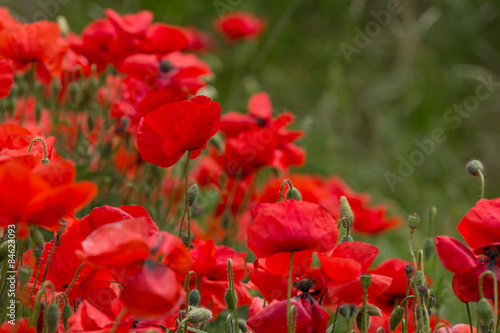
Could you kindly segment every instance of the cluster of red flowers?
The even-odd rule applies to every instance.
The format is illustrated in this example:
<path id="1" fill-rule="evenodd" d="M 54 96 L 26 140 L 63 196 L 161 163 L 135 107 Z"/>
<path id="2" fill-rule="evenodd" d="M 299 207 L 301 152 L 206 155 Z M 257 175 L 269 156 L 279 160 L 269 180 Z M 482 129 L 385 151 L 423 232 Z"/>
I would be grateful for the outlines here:
<path id="1" fill-rule="evenodd" d="M 7 279 L 0 281 L 0 332 L 203 332 L 203 324 L 225 317 L 227 331 L 323 333 L 343 315 L 349 329 L 377 333 L 379 329 L 409 332 L 448 324 L 430 313 L 432 299 L 422 259 L 411 249 L 413 262 L 391 257 L 370 269 L 380 250 L 375 246 L 352 238 L 381 233 L 400 226 L 401 218 L 388 216 L 386 205 L 373 205 L 368 194 L 354 192 L 339 176 L 324 177 L 290 171 L 306 164 L 306 152 L 296 143 L 305 133 L 290 128 L 295 118 L 289 110 L 276 115 L 267 92 L 257 92 L 248 98 L 247 113 L 222 110 L 219 103 L 202 94 L 213 71 L 201 58 L 214 47 L 214 36 L 202 30 L 153 22 L 153 15 L 149 10 L 123 16 L 108 8 L 104 17 L 89 24 L 79 36 L 63 30 L 54 22 L 21 23 L 0 7 L 0 93 L 3 121 L 0 125 L 0 225 L 2 232 L 0 259 L 2 277 L 15 270 L 15 298 L 7 290 Z M 473 251 L 448 236 L 436 237 L 437 252 L 445 267 L 454 273 L 453 289 L 463 303 L 495 298 L 492 275 L 498 274 L 500 199 L 479 201 L 457 227 Z M 256 40 L 265 30 L 266 21 L 247 13 L 232 12 L 218 18 L 214 26 L 226 41 Z M 247 316 L 238 319 L 243 306 L 248 306 Z M 18 240 L 10 240 L 8 230 L 14 229 Z M 460 326 L 445 329 L 459 333 Z M 406 306 L 404 321 L 399 313 Z M 252 252 L 248 261 L 246 248 Z"/>

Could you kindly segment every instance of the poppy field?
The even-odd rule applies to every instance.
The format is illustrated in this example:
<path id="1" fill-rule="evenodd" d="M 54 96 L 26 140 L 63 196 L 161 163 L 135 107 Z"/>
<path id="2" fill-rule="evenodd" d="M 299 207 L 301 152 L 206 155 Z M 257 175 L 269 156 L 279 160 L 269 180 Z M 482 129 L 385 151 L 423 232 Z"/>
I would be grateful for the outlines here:
<path id="1" fill-rule="evenodd" d="M 0 8 L 0 332 L 67 332 L 328 333 L 343 332 L 500 333 L 500 179 L 497 175 L 500 88 L 498 37 L 500 6 L 494 2 L 459 1 L 439 4 L 394 0 L 369 3 L 359 1 L 312 4 L 293 0 L 282 5 L 223 0 L 203 3 L 191 2 L 44 0 L 28 5 L 8 0 Z"/>

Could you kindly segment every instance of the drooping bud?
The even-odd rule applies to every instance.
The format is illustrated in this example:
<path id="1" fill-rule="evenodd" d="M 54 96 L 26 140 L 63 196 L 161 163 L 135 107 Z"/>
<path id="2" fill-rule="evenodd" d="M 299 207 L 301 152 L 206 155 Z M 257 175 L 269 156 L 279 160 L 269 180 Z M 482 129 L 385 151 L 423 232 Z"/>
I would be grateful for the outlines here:
<path id="1" fill-rule="evenodd" d="M 342 243 L 344 242 L 353 241 L 353 237 L 350 235 L 344 235 L 341 239 L 340 243 L 341 242 Z"/>
<path id="2" fill-rule="evenodd" d="M 366 317 L 363 324 L 363 308 L 360 308 L 356 316 L 356 325 L 358 328 L 360 332 L 365 332 L 368 327 L 369 327 L 370 323 L 370 316 L 366 316 Z"/>
<path id="3" fill-rule="evenodd" d="M 198 306 L 200 302 L 201 298 L 201 295 L 198 289 L 193 289 L 189 294 L 189 302 L 190 306 Z"/>
<path id="4" fill-rule="evenodd" d="M 339 309 L 339 312 L 344 318 L 349 319 L 350 319 L 356 310 L 357 308 L 355 304 L 353 304 L 345 303 L 341 305 Z"/>
<path id="5" fill-rule="evenodd" d="M 59 309 L 55 303 L 51 303 L 45 313 L 45 319 L 47 327 L 47 332 L 52 333 L 56 331 L 59 321 Z"/>
<path id="6" fill-rule="evenodd" d="M 62 314 L 63 322 L 66 331 L 70 330 L 69 329 L 69 326 L 67 322 L 68 318 L 73 314 L 73 312 L 71 308 L 72 307 L 67 304 L 65 304 L 63 308 Z"/>
<path id="7" fill-rule="evenodd" d="M 404 314 L 404 308 L 401 306 L 397 306 L 393 311 L 390 316 L 390 331 L 395 331 L 399 324 L 403 318 Z"/>
<path id="8" fill-rule="evenodd" d="M 417 213 L 413 213 L 408 216 L 408 222 L 409 226 L 412 231 L 416 229 L 420 224 L 420 217 Z"/>
<path id="9" fill-rule="evenodd" d="M 33 252 L 36 258 L 40 258 L 42 255 L 44 251 L 45 245 L 45 241 L 43 236 L 40 231 L 36 228 L 32 227 L 30 230 L 30 235 L 33 242 L 34 243 Z"/>
<path id="10" fill-rule="evenodd" d="M 230 312 L 234 312 L 235 310 L 234 306 L 235 306 L 237 299 L 237 295 L 235 300 L 235 296 L 231 288 L 228 288 L 226 291 L 225 296 L 224 296 L 227 308 Z"/>
<path id="11" fill-rule="evenodd" d="M 434 252 L 434 242 L 433 238 L 429 237 L 428 237 L 426 238 L 425 238 L 423 247 L 424 257 L 428 261 Z"/>
<path id="12" fill-rule="evenodd" d="M 340 210 L 341 220 L 344 221 L 348 222 L 351 227 L 354 220 L 354 216 L 350 206 L 346 197 L 345 196 L 341 196 L 340 203 Z"/>
<path id="13" fill-rule="evenodd" d="M 246 321 L 242 319 L 238 319 L 238 325 L 240 330 L 244 333 L 248 332 L 248 329 L 246 327 Z"/>
<path id="14" fill-rule="evenodd" d="M 484 172 L 484 167 L 481 161 L 475 159 L 470 161 L 466 164 L 466 170 L 471 176 L 475 176 L 476 177 L 480 175 L 480 173 Z"/>
<path id="15" fill-rule="evenodd" d="M 42 165 L 49 164 L 50 162 L 50 160 L 48 158 L 44 157 L 41 161 Z"/>
<path id="16" fill-rule="evenodd" d="M 493 311 L 487 299 L 483 297 L 478 303 L 478 315 L 480 319 L 483 324 L 488 325 L 493 317 Z"/>
<path id="17" fill-rule="evenodd" d="M 381 310 L 377 307 L 371 304 L 368 304 L 367 307 L 367 312 L 369 316 L 382 316 L 382 314 Z"/>
<path id="18" fill-rule="evenodd" d="M 212 319 L 212 313 L 209 309 L 198 307 L 194 307 L 187 313 L 186 318 L 187 318 L 189 323 L 195 324 L 199 324 Z"/>
<path id="19" fill-rule="evenodd" d="M 369 287 L 371 283 L 371 275 L 367 274 L 362 274 L 360 278 L 361 285 L 364 290 L 367 290 Z"/>
<path id="20" fill-rule="evenodd" d="M 405 270 L 405 274 L 407 278 L 407 279 L 411 279 L 411 278 L 413 275 L 413 266 L 411 264 L 407 264 L 404 269 Z"/>
<path id="21" fill-rule="evenodd" d="M 198 186 L 196 183 L 189 187 L 188 192 L 188 203 L 190 207 L 196 202 L 198 196 L 199 190 Z"/>
<path id="22" fill-rule="evenodd" d="M 57 232 L 57 237 L 60 237 L 63 233 L 65 230 L 67 224 L 64 218 L 61 218 L 60 221 L 60 227 Z"/>
<path id="23" fill-rule="evenodd" d="M 33 270 L 30 266 L 21 266 L 19 269 L 18 276 L 18 280 L 21 284 L 21 286 L 25 285 L 28 281 L 31 276 L 32 276 Z"/>
<path id="24" fill-rule="evenodd" d="M 292 199 L 296 199 L 294 200 L 301 201 L 302 199 L 302 197 L 300 193 L 296 188 L 293 187 L 289 189 L 286 194 L 286 198 L 287 200 Z"/>

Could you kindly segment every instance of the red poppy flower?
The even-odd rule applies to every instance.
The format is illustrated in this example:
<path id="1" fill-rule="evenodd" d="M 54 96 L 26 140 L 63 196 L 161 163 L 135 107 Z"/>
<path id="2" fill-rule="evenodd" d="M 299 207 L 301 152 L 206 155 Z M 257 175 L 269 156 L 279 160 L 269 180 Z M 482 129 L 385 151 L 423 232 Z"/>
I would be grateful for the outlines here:
<path id="1" fill-rule="evenodd" d="M 20 319 L 16 319 L 15 324 L 10 323 L 6 321 L 1 325 L 0 329 L 0 333 L 12 333 L 14 329 L 16 333 L 35 333 L 37 332 L 36 328 L 32 326 L 28 326 L 29 322 L 29 318 L 25 318 Z"/>
<path id="2" fill-rule="evenodd" d="M 0 225 L 7 226 L 5 225 L 20 223 L 24 225 L 28 224 L 39 225 L 51 230 L 57 230 L 59 227 L 59 220 L 65 216 L 72 215 L 74 211 L 84 206 L 94 198 L 97 192 L 97 188 L 95 184 L 87 181 L 83 181 L 60 186 L 54 186 L 38 175 L 27 167 L 17 162 L 12 161 L 4 163 L 0 165 L 0 183 L 2 187 L 10 189 L 8 192 L 4 191 L 0 193 Z"/>
<path id="3" fill-rule="evenodd" d="M 328 284 L 328 293 L 330 300 L 333 304 L 340 304 L 347 303 L 358 304 L 363 301 L 363 290 L 360 282 L 360 278 L 362 274 L 366 273 L 379 251 L 375 246 L 365 243 L 357 241 L 349 241 L 338 244 L 331 255 L 323 254 L 317 254 L 321 264 L 321 269 L 324 274 Z M 374 273 L 371 277 L 371 283 L 368 289 L 368 297 L 371 299 L 381 294 L 387 290 L 391 284 L 392 278 Z"/>
<path id="4" fill-rule="evenodd" d="M 231 41 L 242 39 L 256 39 L 264 29 L 266 25 L 265 20 L 257 17 L 250 13 L 234 11 L 221 16 L 215 23 L 215 28 L 226 38 Z"/>
<path id="5" fill-rule="evenodd" d="M 251 302 L 251 296 L 247 289 L 241 281 L 245 278 L 245 261 L 246 253 L 239 253 L 225 246 L 216 246 L 213 240 L 204 241 L 200 240 L 195 240 L 191 252 L 193 263 L 190 269 L 195 272 L 199 281 L 199 289 L 201 296 L 200 305 L 209 308 L 213 313 L 214 318 L 223 311 L 226 307 L 224 295 L 228 287 L 228 276 L 227 271 L 228 263 L 228 259 L 232 259 L 233 273 L 236 293 L 238 298 L 238 306 L 249 305 Z M 189 285 L 193 288 L 195 286 L 194 277 Z"/>
<path id="6" fill-rule="evenodd" d="M 291 306 L 295 306 L 296 310 L 295 333 L 313 333 L 315 332 L 322 333 L 326 332 L 330 315 L 308 295 L 303 295 L 305 296 L 291 299 Z M 278 302 L 274 302 L 270 304 L 265 308 L 251 317 L 247 320 L 247 325 L 254 333 L 281 332 L 288 332 L 287 317 L 287 300 Z"/>
<path id="7" fill-rule="evenodd" d="M 208 97 L 202 96 L 198 96 L 186 101 L 167 104 L 147 114 L 141 121 L 139 125 L 137 137 L 137 144 L 141 155 L 144 160 L 162 167 L 167 167 L 171 166 L 177 162 L 187 150 L 191 150 L 191 159 L 198 157 L 203 149 L 205 149 L 208 139 L 216 133 L 219 125 L 221 108 L 217 102 L 212 102 Z"/>
<path id="8" fill-rule="evenodd" d="M 248 230 L 248 246 L 259 258 L 271 256 L 276 253 L 308 250 L 322 252 L 330 251 L 335 247 L 338 236 L 338 230 L 336 221 L 325 209 L 316 204 L 301 201 L 297 201 L 292 199 L 272 204 L 260 204 L 251 212 L 254 219 Z"/>
<path id="9" fill-rule="evenodd" d="M 131 35 L 144 35 L 151 24 L 153 20 L 153 14 L 149 11 L 144 10 L 134 14 L 129 14 L 123 16 L 117 13 L 113 10 L 108 8 L 104 12 L 109 20 L 118 31 Z"/>
<path id="10" fill-rule="evenodd" d="M 115 271 L 115 278 L 123 287 L 120 298 L 134 316 L 144 319 L 156 319 L 173 313 L 178 310 L 185 297 L 185 292 L 182 284 L 178 280 L 175 271 L 163 264 L 151 262 L 147 262 L 139 267 L 127 267 Z"/>
<path id="11" fill-rule="evenodd" d="M 13 84 L 14 78 L 14 71 L 12 66 L 12 62 L 8 60 L 4 60 L 0 59 L 0 99 L 6 97 L 10 94 L 11 88 Z"/>
<path id="12" fill-rule="evenodd" d="M 290 253 L 279 253 L 263 259 L 258 259 L 253 263 L 247 263 L 247 269 L 250 282 L 246 285 L 250 288 L 258 289 L 268 302 L 275 300 L 283 300 L 287 299 Z M 292 274 L 292 297 L 302 293 L 298 289 L 298 284 L 307 282 L 311 284 L 308 293 L 316 299 L 320 298 L 326 285 L 323 277 L 319 270 L 309 268 L 313 260 L 311 251 L 302 251 L 294 254 Z"/>
<path id="13" fill-rule="evenodd" d="M 458 241 L 448 236 L 439 236 L 435 238 L 437 254 L 441 262 L 446 269 L 454 273 L 452 287 L 455 294 L 462 302 L 478 301 L 480 297 L 478 284 L 480 275 L 486 270 L 490 270 L 494 271 L 500 286 L 500 266 L 498 262 L 497 257 L 491 258 L 486 257 L 486 260 L 482 260 L 470 250 Z M 485 297 L 493 299 L 494 294 L 493 283 L 490 275 L 484 277 L 482 287 Z"/>
<path id="14" fill-rule="evenodd" d="M 483 253 L 482 247 L 500 246 L 500 198 L 490 200 L 484 199 L 479 200 L 474 207 L 470 209 L 457 226 L 459 232 L 470 247 L 474 249 L 476 253 Z"/>
<path id="15" fill-rule="evenodd" d="M 14 61 L 17 66 L 23 67 L 32 62 L 36 63 L 36 74 L 45 82 L 50 81 L 50 76 L 60 76 L 62 69 L 62 61 L 67 49 L 67 45 L 60 35 L 60 31 L 59 27 L 56 23 L 47 21 L 39 21 L 34 23 L 13 25 L 0 30 L 0 54 L 9 59 Z"/>

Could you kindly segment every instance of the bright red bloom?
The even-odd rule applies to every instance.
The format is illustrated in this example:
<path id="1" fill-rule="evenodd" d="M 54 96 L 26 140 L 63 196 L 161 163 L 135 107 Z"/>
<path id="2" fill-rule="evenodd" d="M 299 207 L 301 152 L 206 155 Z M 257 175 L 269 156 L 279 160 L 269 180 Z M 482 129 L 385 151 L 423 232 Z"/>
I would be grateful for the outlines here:
<path id="1" fill-rule="evenodd" d="M 451 327 L 442 327 L 437 330 L 436 333 L 470 333 L 471 331 L 470 324 L 457 324 Z M 477 331 L 476 327 L 473 327 L 472 333 L 476 333 Z"/>
<path id="2" fill-rule="evenodd" d="M 11 88 L 13 84 L 14 78 L 14 71 L 12 66 L 12 62 L 8 60 L 4 60 L 0 59 L 0 99 L 6 97 L 10 94 Z"/>
<path id="3" fill-rule="evenodd" d="M 62 61 L 67 49 L 67 45 L 60 35 L 60 31 L 59 27 L 56 23 L 47 21 L 39 21 L 34 23 L 13 25 L 0 30 L 0 54 L 9 59 L 13 60 L 16 65 L 21 68 L 32 62 L 36 63 L 36 74 L 46 83 L 50 82 L 50 76 L 60 76 L 62 69 Z"/>
<path id="4" fill-rule="evenodd" d="M 482 248 L 494 246 L 495 247 L 500 247 L 500 198 L 490 200 L 484 199 L 479 200 L 474 207 L 470 209 L 457 226 L 458 231 L 462 236 L 467 244 L 479 254 L 484 252 Z"/>
<path id="5" fill-rule="evenodd" d="M 17 333 L 35 333 L 37 332 L 36 328 L 32 326 L 28 326 L 29 319 L 25 317 L 26 318 L 18 319 L 16 320 L 14 325 L 6 321 L 1 325 L 0 329 L 0 333 L 10 333 L 15 331 Z"/>
<path id="6" fill-rule="evenodd" d="M 259 18 L 250 13 L 234 11 L 221 16 L 215 23 L 215 28 L 226 38 L 231 41 L 242 39 L 255 39 L 259 36 L 266 26 L 266 22 L 261 18 Z"/>
<path id="7" fill-rule="evenodd" d="M 330 316 L 322 307 L 308 295 L 291 299 L 291 306 L 295 306 L 296 310 L 295 333 L 325 333 L 327 329 L 328 323 Z M 287 317 L 287 300 L 278 302 L 274 302 L 270 304 L 265 308 L 251 317 L 247 320 L 247 325 L 254 333 L 281 332 L 288 332 Z"/>
<path id="8" fill-rule="evenodd" d="M 248 246 L 259 258 L 271 256 L 276 253 L 308 250 L 322 252 L 330 251 L 335 247 L 338 236 L 338 230 L 336 221 L 325 209 L 316 204 L 300 201 L 292 200 L 283 201 L 273 204 L 260 204 L 252 211 L 253 221 L 248 230 Z"/>
<path id="9" fill-rule="evenodd" d="M 363 289 L 360 282 L 360 278 L 362 274 L 366 273 L 379 251 L 375 246 L 365 243 L 357 241 L 349 241 L 338 244 L 331 255 L 323 254 L 317 254 L 321 264 L 321 269 L 324 274 L 328 284 L 328 293 L 331 303 L 339 305 L 345 303 L 360 304 L 363 300 Z M 390 277 L 376 274 L 372 274 L 370 287 L 368 289 L 368 297 L 371 299 L 381 294 L 387 290 L 391 284 L 392 280 Z"/>
<path id="10" fill-rule="evenodd" d="M 163 167 L 167 167 L 171 166 L 177 162 L 187 150 L 191 151 L 191 159 L 197 158 L 206 147 L 207 142 L 217 131 L 219 126 L 221 109 L 217 102 L 212 102 L 208 97 L 202 96 L 198 96 L 186 101 L 167 104 L 149 113 L 143 118 L 139 124 L 137 139 L 137 143 L 139 151 L 143 159 L 153 164 Z"/>
<path id="11" fill-rule="evenodd" d="M 448 236 L 435 236 L 436 250 L 440 260 L 444 267 L 455 274 L 452 283 L 452 287 L 455 294 L 462 302 L 479 301 L 480 297 L 478 284 L 480 275 L 487 270 L 491 270 L 495 272 L 500 289 L 500 266 L 496 254 L 490 259 L 487 255 L 485 261 L 462 244 L 456 240 Z M 493 299 L 494 295 L 493 283 L 490 275 L 484 276 L 482 288 L 485 297 Z"/>
<path id="12" fill-rule="evenodd" d="M 227 270 L 228 264 L 228 259 L 232 259 L 233 274 L 235 286 L 235 290 L 238 298 L 238 306 L 249 305 L 251 302 L 251 296 L 247 289 L 241 281 L 245 278 L 245 262 L 246 252 L 242 253 L 237 252 L 232 249 L 222 245 L 216 246 L 213 240 L 204 241 L 202 240 L 194 240 L 191 252 L 193 263 L 190 269 L 195 272 L 199 280 L 199 289 L 201 296 L 201 300 L 200 305 L 207 307 L 213 312 L 214 318 L 226 308 L 224 297 L 225 292 L 229 286 Z M 190 284 L 194 288 L 194 277 Z"/>
<path id="13" fill-rule="evenodd" d="M 59 220 L 65 216 L 72 215 L 74 211 L 84 206 L 94 198 L 97 192 L 97 186 L 92 182 L 86 181 L 82 181 L 58 186 L 54 186 L 26 166 L 16 162 L 10 161 L 0 165 L 0 183 L 3 189 L 8 187 L 9 191 L 1 191 L 0 196 L 0 225 L 4 226 L 17 223 L 39 225 L 51 230 L 57 230 L 59 227 Z"/>

